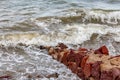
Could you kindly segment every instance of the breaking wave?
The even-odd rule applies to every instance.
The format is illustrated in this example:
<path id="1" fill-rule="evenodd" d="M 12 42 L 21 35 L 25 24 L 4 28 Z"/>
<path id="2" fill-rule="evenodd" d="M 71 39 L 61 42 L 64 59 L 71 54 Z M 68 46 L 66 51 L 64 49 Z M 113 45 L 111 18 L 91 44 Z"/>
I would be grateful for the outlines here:
<path id="1" fill-rule="evenodd" d="M 60 28 L 55 27 L 57 28 L 55 29 L 57 30 L 51 30 L 52 28 L 49 29 L 48 27 L 47 32 L 42 33 L 38 31 L 32 32 L 13 33 L 1 34 L 0 37 L 1 41 L 0 42 L 1 45 L 14 45 L 12 44 L 17 45 L 17 44 L 32 45 L 55 45 L 60 42 L 68 44 L 72 44 L 76 45 L 79 44 L 83 44 L 87 41 L 92 42 L 87 44 L 92 45 L 94 46 L 93 48 L 101 46 L 99 45 L 107 44 L 105 45 L 112 44 L 113 41 L 119 43 L 120 41 L 120 27 L 118 26 L 109 26 L 105 25 L 95 24 L 89 23 L 91 24 L 75 24 L 61 26 Z M 99 42 L 96 46 L 94 44 L 94 43 L 98 42 Z M 42 29 L 45 31 L 44 29 L 46 28 Z M 53 28 L 54 29 L 54 26 Z"/>
<path id="2" fill-rule="evenodd" d="M 66 14 L 63 16 L 56 16 L 42 17 L 36 19 L 36 20 L 46 22 L 56 23 L 57 22 L 65 24 L 76 23 L 87 23 L 85 24 L 90 23 L 100 24 L 113 25 L 119 25 L 120 23 L 120 11 L 118 10 L 98 10 L 95 9 L 91 10 L 75 10 L 73 14 L 73 12 L 70 14 Z"/>

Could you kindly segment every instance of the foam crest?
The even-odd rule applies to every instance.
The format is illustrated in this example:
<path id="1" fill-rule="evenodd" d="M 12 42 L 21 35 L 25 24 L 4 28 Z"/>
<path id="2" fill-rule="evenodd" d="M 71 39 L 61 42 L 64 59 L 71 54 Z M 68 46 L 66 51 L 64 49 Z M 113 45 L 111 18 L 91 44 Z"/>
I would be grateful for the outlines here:
<path id="1" fill-rule="evenodd" d="M 61 23 L 65 24 L 76 23 L 92 23 L 101 24 L 112 25 L 116 25 L 116 24 L 120 25 L 120 11 L 118 10 L 107 10 L 97 9 L 99 10 L 95 9 L 80 9 L 79 11 L 79 9 L 75 11 L 72 11 L 77 14 L 73 15 L 69 15 L 65 16 L 67 15 L 60 16 L 56 16 L 52 17 L 54 16 L 45 17 L 41 17 L 34 20 L 32 21 L 39 26 L 43 26 L 41 25 L 48 26 L 53 24 L 57 24 Z"/>
<path id="2" fill-rule="evenodd" d="M 62 28 L 57 30 L 59 31 L 54 31 L 54 30 L 47 33 L 41 33 L 36 31 L 36 32 L 19 33 L 11 33 L 11 34 L 9 33 L 0 35 L 0 40 L 1 38 L 0 44 L 2 45 L 17 44 L 21 43 L 27 45 L 55 45 L 60 42 L 62 42 L 68 44 L 81 44 L 86 41 L 91 39 L 91 36 L 94 34 L 98 34 L 98 38 L 105 35 L 111 35 L 107 37 L 111 38 L 115 39 L 113 40 L 119 42 L 120 40 L 120 30 L 119 26 L 113 27 L 107 26 L 107 25 L 91 24 L 75 24 L 73 25 L 68 25 L 61 27 Z"/>
<path id="3" fill-rule="evenodd" d="M 87 20 L 91 22 L 97 22 L 101 23 L 114 24 L 120 24 L 119 21 L 120 23 L 120 11 L 102 11 L 99 10 L 95 11 L 90 11 L 86 12 L 85 20 Z"/>

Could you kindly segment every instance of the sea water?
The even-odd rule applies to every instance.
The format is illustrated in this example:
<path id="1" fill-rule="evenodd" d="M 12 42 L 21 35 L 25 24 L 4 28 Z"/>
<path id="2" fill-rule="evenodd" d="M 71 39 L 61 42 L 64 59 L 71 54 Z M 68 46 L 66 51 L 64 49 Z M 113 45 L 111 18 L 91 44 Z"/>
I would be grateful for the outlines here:
<path id="1" fill-rule="evenodd" d="M 78 80 L 80 79 L 62 64 L 52 59 L 52 57 L 48 55 L 46 51 L 40 50 L 39 47 L 40 45 L 51 46 L 55 46 L 56 44 L 61 42 L 71 47 L 75 45 L 79 47 L 85 47 L 89 49 L 96 49 L 103 45 L 107 46 L 109 50 L 111 55 L 116 55 L 120 54 L 120 4 L 120 0 L 0 0 L 0 76 L 9 75 L 13 77 L 9 80 Z M 52 76 L 48 77 L 50 75 L 54 75 L 52 74 L 57 74 L 57 78 L 56 76 Z"/>

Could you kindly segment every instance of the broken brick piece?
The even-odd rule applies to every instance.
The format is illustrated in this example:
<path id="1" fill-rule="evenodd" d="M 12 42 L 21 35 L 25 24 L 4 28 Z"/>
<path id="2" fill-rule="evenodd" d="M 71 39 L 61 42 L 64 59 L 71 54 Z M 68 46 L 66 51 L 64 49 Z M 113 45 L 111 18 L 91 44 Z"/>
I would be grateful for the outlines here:
<path id="1" fill-rule="evenodd" d="M 81 64 L 81 68 L 84 69 L 84 67 L 89 56 L 84 56 L 86 57 L 83 57 Z"/>
<path id="2" fill-rule="evenodd" d="M 84 73 L 86 78 L 90 78 L 89 77 L 91 74 L 91 64 L 90 63 L 86 63 L 83 70 Z"/>
<path id="3" fill-rule="evenodd" d="M 77 73 L 77 64 L 74 62 L 68 62 L 68 68 L 72 70 L 71 71 L 74 73 Z"/>
<path id="4" fill-rule="evenodd" d="M 109 55 L 109 53 L 107 47 L 105 45 L 99 48 L 100 49 L 95 50 L 95 54 L 102 54 Z"/>
<path id="5" fill-rule="evenodd" d="M 100 61 L 98 61 L 92 64 L 91 75 L 94 79 L 95 80 L 99 80 L 100 78 L 100 64 L 103 62 Z"/>

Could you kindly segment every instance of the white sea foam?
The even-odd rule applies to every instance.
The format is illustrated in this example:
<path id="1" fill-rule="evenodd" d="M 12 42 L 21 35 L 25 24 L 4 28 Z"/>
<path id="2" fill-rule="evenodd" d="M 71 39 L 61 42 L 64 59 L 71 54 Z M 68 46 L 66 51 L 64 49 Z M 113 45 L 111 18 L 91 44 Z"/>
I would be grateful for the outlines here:
<path id="1" fill-rule="evenodd" d="M 52 59 L 52 57 L 42 52 L 39 52 L 41 51 L 34 48 L 36 47 L 32 48 L 34 47 L 26 47 L 17 46 L 17 47 L 13 48 L 15 47 L 3 47 L 1 48 L 6 48 L 6 50 L 5 51 L 1 49 L 0 52 L 1 53 L 0 56 L 0 74 L 3 75 L 11 75 L 12 77 L 12 79 L 10 80 L 27 80 L 30 78 L 27 76 L 31 75 L 33 76 L 32 79 L 39 80 L 65 80 L 63 79 L 68 80 L 79 80 L 79 78 L 68 69 L 62 64 Z M 54 74 L 57 73 L 58 75 L 58 77 L 51 77 L 49 78 L 45 76 L 49 75 Z M 35 77 L 36 76 L 39 75 L 43 77 L 39 78 Z M 23 51 L 24 53 L 20 52 Z M 11 50 L 12 48 L 12 52 Z"/>
<path id="2" fill-rule="evenodd" d="M 13 33 L 1 34 L 0 37 L 1 39 L 0 44 L 4 45 L 7 44 L 5 45 L 11 44 L 15 44 L 22 43 L 28 45 L 33 45 L 31 44 L 38 45 L 36 44 L 41 45 L 54 45 L 60 42 L 61 42 L 69 44 L 80 44 L 84 42 L 85 41 L 90 40 L 91 36 L 95 33 L 99 34 L 99 36 L 108 35 L 106 34 L 111 34 L 111 36 L 115 41 L 119 42 L 120 40 L 120 30 L 119 26 L 113 27 L 107 26 L 107 25 L 91 24 L 86 24 L 88 25 L 84 24 L 78 24 L 73 25 L 67 25 L 63 27 L 57 31 L 52 31 L 48 33 L 43 33 L 43 34 L 38 32 L 34 32 L 20 33 Z"/>
<path id="3" fill-rule="evenodd" d="M 119 24 L 120 20 L 120 11 L 104 11 L 98 10 L 96 11 L 86 11 L 86 13 L 85 20 L 92 21 L 90 20 L 95 20 L 99 22 L 101 21 L 102 23 L 115 24 Z"/>

